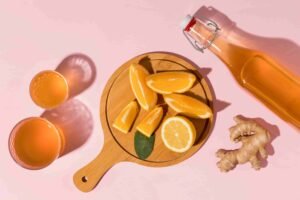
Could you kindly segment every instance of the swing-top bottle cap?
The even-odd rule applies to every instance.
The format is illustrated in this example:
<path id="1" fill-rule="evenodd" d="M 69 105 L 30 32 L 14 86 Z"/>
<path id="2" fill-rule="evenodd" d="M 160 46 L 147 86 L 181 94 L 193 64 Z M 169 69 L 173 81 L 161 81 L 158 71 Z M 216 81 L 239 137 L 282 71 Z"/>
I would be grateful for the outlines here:
<path id="1" fill-rule="evenodd" d="M 190 15 L 187 15 L 182 21 L 180 24 L 180 28 L 183 30 L 185 30 L 192 20 L 194 18 Z"/>
<path id="2" fill-rule="evenodd" d="M 187 15 L 183 20 L 180 25 L 181 29 L 182 29 L 183 33 L 188 40 L 196 50 L 203 52 L 203 50 L 211 46 L 217 36 L 220 29 L 217 24 L 213 21 L 204 17 L 198 16 L 197 17 L 199 24 L 204 32 L 205 32 L 205 36 L 204 37 L 200 39 L 198 37 L 198 40 L 193 37 L 196 37 L 186 33 L 189 32 L 190 28 L 196 24 L 197 22 L 196 18 L 192 17 L 191 15 Z M 194 31 L 198 32 L 201 31 L 196 29 Z M 199 33 L 200 36 L 203 33 Z M 199 25 L 198 28 L 199 29 Z"/>

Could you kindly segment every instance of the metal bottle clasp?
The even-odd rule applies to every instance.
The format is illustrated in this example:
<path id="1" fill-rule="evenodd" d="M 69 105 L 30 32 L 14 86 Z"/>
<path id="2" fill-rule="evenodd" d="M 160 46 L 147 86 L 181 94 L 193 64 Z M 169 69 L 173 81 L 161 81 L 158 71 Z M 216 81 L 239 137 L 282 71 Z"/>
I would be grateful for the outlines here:
<path id="1" fill-rule="evenodd" d="M 216 38 L 218 34 L 219 31 L 221 30 L 217 24 L 213 21 L 204 17 L 196 17 L 202 20 L 201 24 L 202 23 L 203 24 L 212 31 L 213 34 L 210 40 L 207 41 L 206 45 L 202 45 L 200 44 L 190 36 L 187 32 L 183 30 L 183 33 L 184 35 L 192 46 L 197 50 L 203 53 L 205 49 L 209 48 L 212 44 Z"/>

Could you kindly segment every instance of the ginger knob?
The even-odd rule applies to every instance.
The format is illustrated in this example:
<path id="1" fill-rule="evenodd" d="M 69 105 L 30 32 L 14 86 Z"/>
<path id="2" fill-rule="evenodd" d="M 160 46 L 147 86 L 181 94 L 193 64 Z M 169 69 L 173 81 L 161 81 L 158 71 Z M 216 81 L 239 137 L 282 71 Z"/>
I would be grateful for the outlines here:
<path id="1" fill-rule="evenodd" d="M 216 152 L 216 156 L 221 159 L 217 164 L 218 168 L 223 172 L 227 172 L 235 168 L 237 164 L 243 164 L 249 162 L 254 170 L 259 170 L 261 167 L 261 159 L 267 159 L 268 154 L 265 148 L 266 144 L 270 141 L 270 133 L 264 128 L 260 125 L 254 121 L 250 120 L 243 120 L 238 117 L 233 118 L 237 124 L 229 129 L 230 133 L 230 137 L 231 141 L 236 142 L 241 142 L 242 144 L 241 148 L 233 150 L 220 149 Z"/>

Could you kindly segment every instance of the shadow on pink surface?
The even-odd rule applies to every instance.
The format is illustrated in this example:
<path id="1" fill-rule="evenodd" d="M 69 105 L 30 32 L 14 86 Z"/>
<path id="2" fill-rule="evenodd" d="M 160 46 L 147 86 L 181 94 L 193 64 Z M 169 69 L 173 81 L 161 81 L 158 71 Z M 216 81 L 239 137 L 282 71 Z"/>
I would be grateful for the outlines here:
<path id="1" fill-rule="evenodd" d="M 258 117 L 254 118 L 249 118 L 242 115 L 237 115 L 242 119 L 248 120 L 252 120 L 254 121 L 263 127 L 268 130 L 271 136 L 271 138 L 270 142 L 266 145 L 266 149 L 268 153 L 269 156 L 271 156 L 275 154 L 275 151 L 272 145 L 272 143 L 279 135 L 280 137 L 280 132 L 279 128 L 275 125 L 271 124 L 267 122 L 263 119 Z M 263 168 L 267 167 L 268 163 L 267 159 L 263 159 L 261 160 L 262 168 Z"/>
<path id="2" fill-rule="evenodd" d="M 88 108 L 80 100 L 72 99 L 58 107 L 51 110 L 47 110 L 42 113 L 41 118 L 45 118 L 61 129 L 64 134 L 65 142 L 65 148 L 61 156 L 62 156 L 80 147 L 87 141 L 91 134 L 93 129 L 93 122 L 92 115 Z"/>
<path id="3" fill-rule="evenodd" d="M 96 76 L 96 67 L 94 63 L 91 58 L 83 54 L 79 53 L 75 53 L 68 56 L 62 60 L 62 61 L 55 70 L 63 75 L 66 79 L 68 83 L 70 89 L 69 93 L 69 97 L 71 98 L 81 93 L 85 90 L 89 88 L 95 80 Z"/>
<path id="4" fill-rule="evenodd" d="M 68 83 L 69 87 L 69 100 L 61 105 L 53 109 L 49 110 L 45 110 L 41 115 L 42 118 L 45 118 L 54 124 L 61 129 L 64 135 L 65 143 L 65 148 L 61 156 L 67 154 L 83 145 L 88 140 L 91 135 L 93 128 L 93 122 L 92 115 L 88 107 L 82 102 L 72 97 L 78 95 L 87 89 L 92 85 L 95 80 L 96 76 L 96 67 L 94 63 L 91 58 L 86 55 L 80 53 L 76 53 L 70 55 L 63 59 L 56 69 L 56 71 L 62 74 L 66 79 Z"/>
<path id="5" fill-rule="evenodd" d="M 300 76 L 300 67 L 299 69 L 300 61 L 300 46 L 294 42 L 288 39 L 282 38 L 264 37 L 249 33 L 236 26 L 236 23 L 231 20 L 230 18 L 220 11 L 211 6 L 207 7 L 203 6 L 193 15 L 199 18 L 203 17 L 211 20 L 217 23 L 223 33 L 221 34 L 227 35 L 227 39 L 233 44 L 237 44 L 246 48 L 260 51 L 264 52 L 280 63 L 296 75 Z"/>

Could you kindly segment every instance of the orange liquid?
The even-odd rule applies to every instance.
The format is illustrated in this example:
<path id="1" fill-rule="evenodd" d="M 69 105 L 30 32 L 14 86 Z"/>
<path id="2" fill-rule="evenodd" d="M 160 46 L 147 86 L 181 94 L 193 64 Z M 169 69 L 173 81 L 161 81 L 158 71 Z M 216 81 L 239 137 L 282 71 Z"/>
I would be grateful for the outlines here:
<path id="1" fill-rule="evenodd" d="M 63 140 L 62 136 L 57 128 L 51 123 L 43 118 L 34 117 L 25 119 L 18 123 L 14 128 L 10 136 L 9 143 L 10 150 L 11 154 L 15 161 L 25 168 L 34 169 L 39 169 L 44 167 L 48 165 L 56 159 L 60 154 L 63 148 Z"/>
<path id="2" fill-rule="evenodd" d="M 213 42 L 209 49 L 224 62 L 238 83 L 249 91 L 270 109 L 283 119 L 293 124 L 298 127 L 300 127 L 300 79 L 289 71 L 283 66 L 276 62 L 265 53 L 254 50 L 244 48 L 230 43 L 220 34 Z M 212 33 L 200 23 L 196 23 L 190 30 L 189 34 L 199 42 L 206 44 L 210 40 Z"/>
<path id="3" fill-rule="evenodd" d="M 30 94 L 33 101 L 39 106 L 46 109 L 51 108 L 53 108 L 61 104 L 67 100 L 68 96 L 68 86 L 67 82 L 63 76 L 57 72 L 56 71 L 46 70 L 48 71 L 43 71 L 37 74 L 32 80 L 30 84 Z"/>

